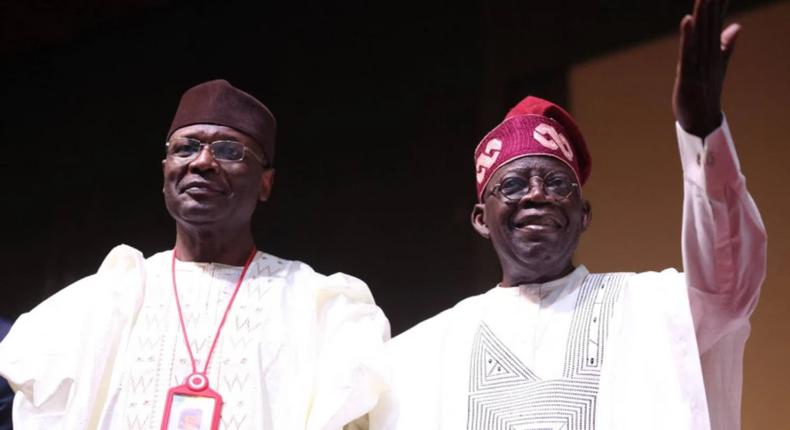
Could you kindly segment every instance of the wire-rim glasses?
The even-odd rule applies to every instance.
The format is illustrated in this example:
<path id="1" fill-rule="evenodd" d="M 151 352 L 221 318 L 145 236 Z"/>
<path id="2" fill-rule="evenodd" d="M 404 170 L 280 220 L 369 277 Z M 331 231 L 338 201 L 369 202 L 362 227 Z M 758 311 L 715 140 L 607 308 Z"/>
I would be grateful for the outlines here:
<path id="1" fill-rule="evenodd" d="M 245 154 L 249 153 L 262 165 L 266 168 L 266 163 L 248 147 L 241 142 L 230 140 L 219 140 L 207 143 L 191 138 L 180 137 L 170 139 L 166 144 L 167 156 L 180 161 L 189 161 L 195 159 L 200 153 L 204 147 L 208 147 L 212 155 L 216 160 L 230 162 L 241 162 L 244 158 Z"/>
<path id="2" fill-rule="evenodd" d="M 519 176 L 513 176 L 506 178 L 492 188 L 491 195 L 501 194 L 507 200 L 513 202 L 518 201 L 530 193 L 532 187 L 533 179 L 537 178 L 540 182 L 541 187 L 545 196 L 557 201 L 561 201 L 569 198 L 578 187 L 576 183 L 564 173 L 557 171 L 552 171 L 542 177 L 538 176 L 534 176 L 527 178 Z"/>

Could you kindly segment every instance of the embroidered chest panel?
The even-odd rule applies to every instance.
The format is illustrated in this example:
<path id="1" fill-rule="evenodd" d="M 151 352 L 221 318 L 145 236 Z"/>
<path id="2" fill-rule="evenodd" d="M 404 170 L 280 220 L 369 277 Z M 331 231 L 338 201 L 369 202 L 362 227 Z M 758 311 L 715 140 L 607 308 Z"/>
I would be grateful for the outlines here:
<path id="1" fill-rule="evenodd" d="M 156 430 L 160 428 L 168 388 L 182 384 L 192 371 L 178 320 L 169 268 L 163 266 L 149 274 L 147 295 L 131 335 L 127 364 L 118 407 L 121 411 L 111 427 L 129 430 Z M 207 372 L 210 385 L 224 397 L 219 426 L 221 430 L 239 430 L 256 428 L 249 411 L 260 409 L 255 401 L 260 384 L 259 347 L 261 339 L 265 339 L 267 326 L 277 291 L 281 290 L 284 282 L 279 273 L 287 263 L 265 253 L 250 267 L 219 338 Z M 217 271 L 178 273 L 184 280 L 184 287 L 179 286 L 184 321 L 198 369 L 202 369 L 223 313 L 241 271 L 224 272 Z M 190 289 L 189 280 L 195 281 Z M 206 280 L 213 277 L 223 280 Z"/>
<path id="2" fill-rule="evenodd" d="M 580 287 L 575 306 L 566 348 L 563 377 L 554 379 L 541 379 L 510 350 L 485 323 L 481 322 L 474 339 L 471 361 L 467 421 L 467 430 L 591 430 L 595 428 L 595 412 L 601 366 L 605 358 L 605 348 L 615 304 L 630 273 L 589 274 Z"/>

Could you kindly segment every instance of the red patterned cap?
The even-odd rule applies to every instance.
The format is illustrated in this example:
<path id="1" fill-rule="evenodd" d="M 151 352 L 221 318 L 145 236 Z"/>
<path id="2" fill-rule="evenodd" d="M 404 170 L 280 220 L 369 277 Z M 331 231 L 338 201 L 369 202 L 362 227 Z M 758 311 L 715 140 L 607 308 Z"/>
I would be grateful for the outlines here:
<path id="1" fill-rule="evenodd" d="M 478 199 L 482 202 L 482 194 L 494 172 L 510 161 L 527 156 L 548 156 L 561 160 L 573 170 L 579 184 L 583 186 L 591 173 L 591 158 L 583 137 L 575 121 L 566 111 L 551 102 L 529 95 L 510 111 L 503 122 L 486 135 L 477 147 L 475 153 L 477 187 Z"/>

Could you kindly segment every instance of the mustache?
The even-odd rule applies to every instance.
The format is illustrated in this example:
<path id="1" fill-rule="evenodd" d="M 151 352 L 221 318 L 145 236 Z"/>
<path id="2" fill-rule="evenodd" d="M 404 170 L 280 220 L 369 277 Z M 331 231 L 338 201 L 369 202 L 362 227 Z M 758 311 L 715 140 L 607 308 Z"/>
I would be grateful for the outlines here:
<path id="1" fill-rule="evenodd" d="M 559 202 L 547 201 L 541 202 L 537 202 L 529 200 L 520 205 L 520 209 L 524 210 L 531 209 L 548 209 L 557 207 L 560 205 Z"/>

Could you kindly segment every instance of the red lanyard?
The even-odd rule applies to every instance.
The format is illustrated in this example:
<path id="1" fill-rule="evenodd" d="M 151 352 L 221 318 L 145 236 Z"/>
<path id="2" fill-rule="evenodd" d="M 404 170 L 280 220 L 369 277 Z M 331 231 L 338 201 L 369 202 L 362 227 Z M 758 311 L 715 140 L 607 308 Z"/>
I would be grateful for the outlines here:
<path id="1" fill-rule="evenodd" d="M 189 354 L 192 366 L 192 373 L 187 379 L 187 385 L 194 390 L 201 390 L 208 387 L 208 381 L 206 375 L 209 363 L 221 331 L 225 323 L 229 312 L 242 283 L 246 273 L 256 253 L 257 249 L 254 247 L 243 269 L 219 326 L 206 360 L 204 368 L 202 372 L 197 372 L 196 364 L 190 344 L 187 335 L 177 290 L 176 281 L 175 265 L 176 261 L 176 248 L 173 249 L 173 253 L 171 269 L 173 287 L 182 330 L 187 350 Z"/>

